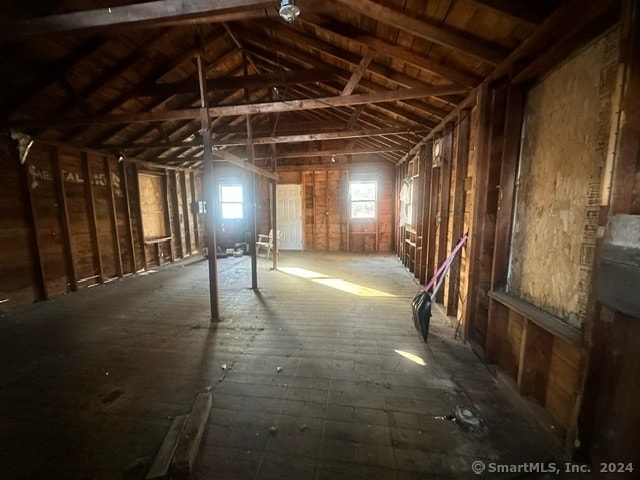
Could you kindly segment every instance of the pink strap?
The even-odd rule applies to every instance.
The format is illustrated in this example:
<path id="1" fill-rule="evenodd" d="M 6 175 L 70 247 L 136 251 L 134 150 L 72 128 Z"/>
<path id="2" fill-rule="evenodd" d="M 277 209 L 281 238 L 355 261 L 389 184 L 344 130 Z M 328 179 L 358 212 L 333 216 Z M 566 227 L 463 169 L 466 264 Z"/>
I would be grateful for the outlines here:
<path id="1" fill-rule="evenodd" d="M 453 250 L 445 260 L 445 261 L 441 263 L 438 269 L 435 274 L 427 284 L 425 285 L 424 290 L 428 292 L 430 288 L 434 285 L 437 280 L 442 272 L 444 271 L 448 264 L 452 262 L 453 258 L 462 247 L 468 238 L 468 234 L 464 234 L 459 240 Z"/>

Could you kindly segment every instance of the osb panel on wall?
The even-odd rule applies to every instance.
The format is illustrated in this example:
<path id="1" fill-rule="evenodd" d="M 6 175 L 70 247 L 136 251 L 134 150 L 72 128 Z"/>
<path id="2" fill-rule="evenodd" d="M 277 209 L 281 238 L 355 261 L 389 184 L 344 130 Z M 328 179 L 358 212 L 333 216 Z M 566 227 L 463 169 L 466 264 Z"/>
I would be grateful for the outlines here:
<path id="1" fill-rule="evenodd" d="M 587 47 L 552 73 L 530 91 L 527 100 L 519 185 L 517 198 L 512 265 L 509 289 L 523 298 L 576 326 L 580 326 L 585 316 L 586 302 L 593 263 L 593 252 L 599 208 L 599 192 L 610 127 L 613 70 L 616 66 L 618 57 L 617 31 L 613 31 Z"/>
<path id="2" fill-rule="evenodd" d="M 139 174 L 140 204 L 143 225 L 144 239 L 152 239 L 167 236 L 164 205 L 165 195 L 164 181 L 161 175 Z"/>

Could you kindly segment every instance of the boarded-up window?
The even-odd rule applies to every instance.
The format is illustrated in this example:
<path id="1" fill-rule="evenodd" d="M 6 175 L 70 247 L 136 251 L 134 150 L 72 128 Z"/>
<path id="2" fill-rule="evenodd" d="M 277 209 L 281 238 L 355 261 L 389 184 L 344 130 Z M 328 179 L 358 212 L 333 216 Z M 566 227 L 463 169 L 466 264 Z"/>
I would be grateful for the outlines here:
<path id="1" fill-rule="evenodd" d="M 165 208 L 165 195 L 164 180 L 162 176 L 149 174 L 139 174 L 139 180 L 141 211 L 143 226 L 143 230 L 145 239 L 150 239 L 168 236 L 167 231 Z"/>
<path id="2" fill-rule="evenodd" d="M 617 30 L 593 43 L 553 72 L 530 91 L 527 100 L 516 209 L 509 289 L 513 293 L 575 326 L 580 326 L 585 317 L 590 285 L 600 201 L 602 173 L 606 158 L 610 132 L 614 74 L 618 61 Z"/>

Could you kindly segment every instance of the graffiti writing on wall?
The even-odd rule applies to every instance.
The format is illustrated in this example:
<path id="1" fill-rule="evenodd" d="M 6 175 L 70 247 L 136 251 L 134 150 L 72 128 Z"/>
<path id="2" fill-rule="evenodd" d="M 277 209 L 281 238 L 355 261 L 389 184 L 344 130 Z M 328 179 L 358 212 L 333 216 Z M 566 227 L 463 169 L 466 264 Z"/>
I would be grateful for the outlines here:
<path id="1" fill-rule="evenodd" d="M 52 171 L 41 169 L 34 165 L 30 165 L 28 170 L 30 179 L 30 186 L 33 191 L 40 185 L 40 181 L 53 181 L 54 177 Z M 65 182 L 77 184 L 84 184 L 85 180 L 80 172 L 62 170 L 62 177 Z M 107 180 L 107 175 L 104 173 L 96 173 L 91 176 L 91 184 L 95 186 L 100 186 L 105 187 L 108 185 Z M 111 185 L 116 196 L 122 197 L 121 180 L 117 174 L 111 172 Z"/>

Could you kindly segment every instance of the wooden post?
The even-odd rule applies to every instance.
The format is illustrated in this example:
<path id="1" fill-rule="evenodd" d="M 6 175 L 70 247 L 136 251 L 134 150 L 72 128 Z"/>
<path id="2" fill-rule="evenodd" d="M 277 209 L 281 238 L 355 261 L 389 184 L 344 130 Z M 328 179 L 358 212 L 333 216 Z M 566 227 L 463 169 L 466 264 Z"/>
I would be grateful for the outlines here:
<path id="1" fill-rule="evenodd" d="M 104 282 L 104 272 L 98 232 L 98 224 L 95 206 L 95 198 L 90 167 L 87 155 L 86 153 L 81 153 L 81 160 L 84 165 L 85 175 L 85 197 L 88 210 L 90 235 L 94 251 L 94 259 L 97 259 L 98 275 L 100 283 Z"/>
<path id="2" fill-rule="evenodd" d="M 126 169 L 126 164 L 123 160 L 121 163 L 121 172 L 123 179 L 123 186 L 124 184 L 123 192 L 126 206 L 128 238 L 132 256 L 131 260 L 133 269 L 132 273 L 136 273 L 138 271 L 137 260 L 137 254 L 136 250 L 133 230 L 131 209 L 130 196 L 130 192 L 127 172 Z"/>
<path id="3" fill-rule="evenodd" d="M 515 191 L 519 161 L 521 132 L 524 117 L 525 97 L 524 89 L 520 86 L 512 86 L 506 91 L 507 96 L 503 140 L 499 192 L 494 241 L 494 250 L 491 283 L 491 290 L 501 290 L 506 288 L 510 258 L 511 235 L 515 203 Z M 497 351 L 505 330 L 501 323 L 501 319 L 496 310 L 498 306 L 496 300 L 490 299 L 487 323 L 487 336 L 485 350 L 486 360 L 491 363 L 495 362 L 497 358 Z"/>
<path id="4" fill-rule="evenodd" d="M 35 258 L 34 273 L 37 269 L 37 276 L 40 281 L 40 285 L 44 301 L 50 298 L 46 275 L 42 247 L 42 243 L 39 238 L 37 220 L 34 205 L 34 199 L 33 192 L 29 184 L 29 178 L 28 169 L 25 163 L 25 167 L 22 171 L 24 175 L 21 175 L 22 183 L 21 187 L 24 200 L 28 207 L 29 215 L 28 222 L 32 235 L 32 242 L 34 246 L 33 250 Z"/>
<path id="5" fill-rule="evenodd" d="M 171 258 L 171 262 L 174 262 L 176 254 L 175 252 L 173 224 L 172 219 L 173 203 L 171 200 L 170 189 L 171 191 L 170 182 L 169 171 L 165 170 L 163 176 L 165 196 L 164 200 L 165 214 L 165 226 L 168 230 L 168 233 L 171 238 L 169 241 L 169 246 Z"/>
<path id="6" fill-rule="evenodd" d="M 434 157 L 431 157 L 432 161 L 428 163 L 426 168 L 429 169 L 431 174 L 429 180 L 428 192 L 427 196 L 428 206 L 427 210 L 428 214 L 428 223 L 427 246 L 426 259 L 427 277 L 431 278 L 434 274 L 436 270 L 437 256 L 436 241 L 437 243 L 437 215 L 438 193 L 438 188 L 440 180 L 440 168 L 433 168 L 432 162 Z"/>
<path id="7" fill-rule="evenodd" d="M 258 290 L 257 265 L 257 255 L 255 243 L 257 234 L 257 230 L 256 221 L 257 223 L 256 212 L 257 205 L 256 198 L 256 174 L 253 172 L 248 172 L 244 174 L 249 176 L 249 180 L 250 188 L 248 189 L 250 193 L 248 201 L 250 207 L 249 218 L 250 236 L 252 245 L 250 249 L 251 251 L 250 259 L 251 267 L 251 278 L 252 284 L 251 288 L 254 290 Z M 253 165 L 253 146 L 251 124 L 251 119 L 249 115 L 247 115 L 248 144 L 248 161 Z M 274 230 L 274 239 L 275 237 L 275 228 Z"/>
<path id="8" fill-rule="evenodd" d="M 139 226 L 139 239 L 142 250 L 143 258 L 143 266 L 144 270 L 147 270 L 148 259 L 147 259 L 145 239 L 144 231 L 144 227 L 142 213 L 142 202 L 140 188 L 139 176 L 138 167 L 136 163 L 133 164 L 135 176 L 135 185 L 138 203 L 138 208 L 137 210 Z"/>
<path id="9" fill-rule="evenodd" d="M 187 176 L 188 172 L 184 171 L 178 172 L 178 180 L 181 185 L 181 194 L 183 218 L 182 227 L 184 232 L 183 255 L 184 257 L 187 253 L 190 255 L 194 253 L 192 247 L 191 233 L 190 208 L 193 203 L 189 202 L 187 194 Z"/>
<path id="10" fill-rule="evenodd" d="M 272 267 L 275 271 L 278 267 L 278 254 L 279 248 L 277 230 L 277 185 L 275 180 L 269 182 L 270 188 L 270 209 L 271 223 L 274 227 L 273 229 L 274 233 L 273 238 L 273 242 Z"/>
<path id="11" fill-rule="evenodd" d="M 431 202 L 430 200 L 433 171 L 432 165 L 433 159 L 433 140 L 429 139 L 421 149 L 421 161 L 423 173 L 420 184 L 421 208 L 420 212 L 422 216 L 422 225 L 420 249 L 420 261 L 421 265 L 420 282 L 422 285 L 426 285 L 433 274 L 433 264 L 429 270 L 429 251 L 430 237 L 431 215 Z"/>
<path id="12" fill-rule="evenodd" d="M 189 217 L 193 219 L 194 238 L 196 249 L 201 249 L 201 240 L 199 230 L 199 213 L 191 209 L 192 214 L 193 215 Z M 191 205 L 195 205 L 198 200 L 196 196 L 195 179 L 194 173 L 191 171 L 188 172 L 191 197 Z M 203 185 L 206 180 L 203 176 Z"/>
<path id="13" fill-rule="evenodd" d="M 120 278 L 124 276 L 122 260 L 122 255 L 120 243 L 120 238 L 118 228 L 117 210 L 115 202 L 114 190 L 112 183 L 112 172 L 109 157 L 105 156 L 104 159 L 104 167 L 107 173 L 107 186 L 109 194 L 109 203 L 111 214 L 111 224 L 112 238 L 114 243 L 115 261 L 117 273 Z"/>
<path id="14" fill-rule="evenodd" d="M 203 182 L 205 190 L 207 205 L 207 221 L 205 222 L 207 242 L 209 271 L 209 281 L 211 316 L 211 321 L 216 322 L 220 320 L 218 295 L 217 249 L 215 224 L 216 218 L 214 200 L 214 192 L 215 178 L 213 165 L 211 119 L 208 112 L 206 84 L 206 77 L 203 66 L 202 53 L 199 49 L 196 55 L 200 92 L 200 117 L 203 142 L 204 168 L 204 175 Z"/>
<path id="15" fill-rule="evenodd" d="M 469 157 L 470 127 L 470 109 L 465 109 L 460 112 L 458 116 L 457 145 L 455 163 L 456 161 L 455 177 L 453 180 L 453 207 L 452 205 L 453 216 L 451 236 L 452 243 L 457 241 L 464 233 L 465 187 Z M 446 311 L 448 315 L 456 316 L 458 312 L 458 300 L 460 284 L 461 266 L 461 255 L 459 255 L 452 264 L 449 273 L 449 295 L 446 304 Z"/>
<path id="16" fill-rule="evenodd" d="M 72 236 L 69 219 L 68 205 L 62 170 L 60 163 L 58 152 L 56 147 L 52 147 L 50 151 L 50 157 L 54 166 L 55 178 L 56 182 L 59 205 L 61 205 L 61 221 L 64 231 L 64 243 L 66 256 L 67 275 L 71 272 L 71 289 L 74 291 L 78 289 L 78 280 L 75 265 L 71 240 Z"/>
<path id="17" fill-rule="evenodd" d="M 483 323 L 486 317 L 479 312 L 480 307 L 481 285 L 484 281 L 487 272 L 483 272 L 484 265 L 483 258 L 487 253 L 483 251 L 487 208 L 487 191 L 489 187 L 490 115 L 489 109 L 490 103 L 490 89 L 488 83 L 482 83 L 478 89 L 477 96 L 477 119 L 476 146 L 477 150 L 476 159 L 476 169 L 473 181 L 473 216 L 470 228 L 469 249 L 468 248 L 470 265 L 468 279 L 467 302 L 465 308 L 464 339 L 473 340 L 485 346 L 485 340 L 486 327 Z M 482 334 L 482 338 L 478 338 L 478 334 Z"/>
<path id="18" fill-rule="evenodd" d="M 443 142 L 443 157 L 440 169 L 441 176 L 439 214 L 439 227 L 438 232 L 439 236 L 438 243 L 438 261 L 443 261 L 449 255 L 448 241 L 447 243 L 449 223 L 449 210 L 451 194 L 451 171 L 452 157 L 453 127 L 453 123 L 446 123 L 445 128 Z M 436 301 L 440 303 L 444 303 L 444 288 L 441 288 L 436 297 Z"/>

